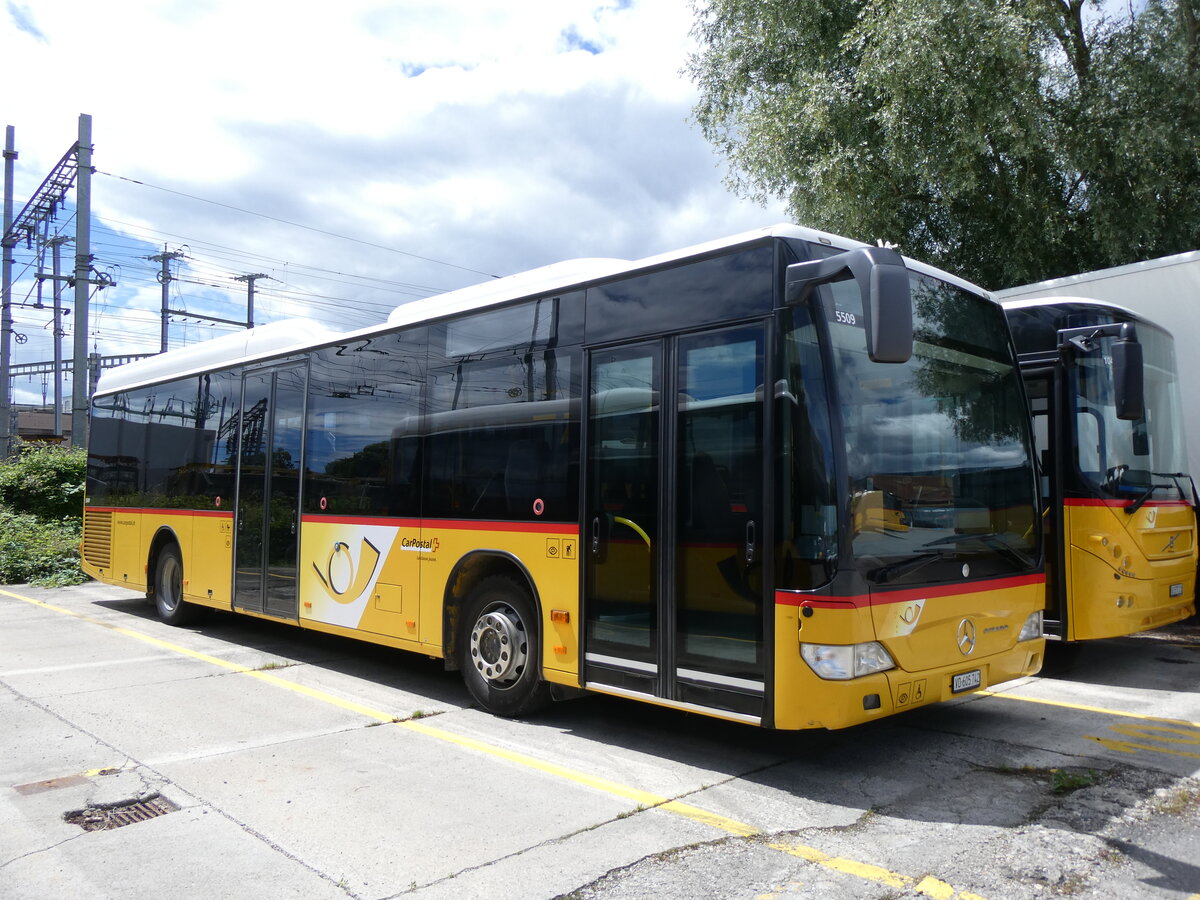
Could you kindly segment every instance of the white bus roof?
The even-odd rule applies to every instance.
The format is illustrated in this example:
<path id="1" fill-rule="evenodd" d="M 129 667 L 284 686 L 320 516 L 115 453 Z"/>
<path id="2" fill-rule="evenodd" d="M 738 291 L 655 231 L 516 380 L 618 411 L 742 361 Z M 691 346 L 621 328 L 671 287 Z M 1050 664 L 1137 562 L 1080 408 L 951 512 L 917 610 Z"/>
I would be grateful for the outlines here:
<path id="1" fill-rule="evenodd" d="M 223 368 L 231 364 L 279 354 L 292 349 L 299 350 L 335 337 L 336 333 L 315 322 L 302 319 L 288 319 L 262 325 L 242 332 L 226 335 L 143 359 L 109 370 L 101 375 L 96 393 L 100 394 L 173 379 L 190 374 Z"/>
<path id="2" fill-rule="evenodd" d="M 568 260 L 406 303 L 396 308 L 383 323 L 348 332 L 334 332 L 310 320 L 294 319 L 269 323 L 238 334 L 228 335 L 107 370 L 98 381 L 96 395 L 120 391 L 236 365 L 242 365 L 333 342 L 361 338 L 398 327 L 494 306 L 530 296 L 568 290 L 592 281 L 660 266 L 770 237 L 792 238 L 824 244 L 839 249 L 852 249 L 871 245 L 806 227 L 789 224 L 778 224 L 632 261 L 602 258 Z M 956 276 L 907 257 L 908 268 L 990 297 L 988 292 Z"/>
<path id="3" fill-rule="evenodd" d="M 1000 299 L 1001 305 L 1006 309 L 1023 309 L 1057 305 L 1067 303 L 1074 305 L 1090 306 L 1105 310 L 1114 310 L 1127 315 L 1133 319 L 1164 331 L 1166 330 L 1143 314 L 1123 306 L 1094 298 L 1071 296 L 1041 296 L 1032 298 L 1011 300 Z"/>

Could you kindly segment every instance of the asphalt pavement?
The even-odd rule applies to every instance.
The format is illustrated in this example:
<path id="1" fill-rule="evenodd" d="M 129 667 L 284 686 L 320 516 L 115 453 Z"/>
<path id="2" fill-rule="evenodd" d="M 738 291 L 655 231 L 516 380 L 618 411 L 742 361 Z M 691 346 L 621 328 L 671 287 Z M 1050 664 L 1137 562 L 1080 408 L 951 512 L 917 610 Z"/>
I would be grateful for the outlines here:
<path id="1" fill-rule="evenodd" d="M 114 587 L 92 584 L 52 590 L 14 585 L 0 591 L 0 897 L 9 898 L 470 898 L 917 898 L 992 900 L 1049 897 L 1200 898 L 1200 628 L 1193 622 L 1134 637 L 1054 650 L 1042 675 L 847 731 L 775 733 L 602 696 L 567 702 L 529 720 L 503 720 L 473 708 L 459 677 L 434 660 L 251 618 L 215 613 L 191 629 L 164 626 L 142 596 Z"/>

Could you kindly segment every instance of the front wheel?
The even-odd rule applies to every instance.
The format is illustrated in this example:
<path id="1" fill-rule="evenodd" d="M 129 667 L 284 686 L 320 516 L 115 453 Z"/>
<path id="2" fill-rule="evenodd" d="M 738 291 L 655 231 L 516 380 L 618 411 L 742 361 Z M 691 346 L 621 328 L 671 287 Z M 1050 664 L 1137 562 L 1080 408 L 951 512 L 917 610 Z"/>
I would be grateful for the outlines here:
<path id="1" fill-rule="evenodd" d="M 468 596 L 460 641 L 460 666 L 470 693 L 488 712 L 507 717 L 527 715 L 546 706 L 550 699 L 549 685 L 540 679 L 536 608 L 528 594 L 514 579 L 504 576 L 493 576 L 483 580 Z"/>
<path id="2" fill-rule="evenodd" d="M 183 600 L 182 585 L 182 565 L 181 554 L 178 547 L 173 544 L 166 547 L 160 552 L 156 563 L 154 583 L 154 597 L 158 614 L 161 620 L 168 624 L 178 626 L 185 625 L 196 619 L 197 607 Z"/>

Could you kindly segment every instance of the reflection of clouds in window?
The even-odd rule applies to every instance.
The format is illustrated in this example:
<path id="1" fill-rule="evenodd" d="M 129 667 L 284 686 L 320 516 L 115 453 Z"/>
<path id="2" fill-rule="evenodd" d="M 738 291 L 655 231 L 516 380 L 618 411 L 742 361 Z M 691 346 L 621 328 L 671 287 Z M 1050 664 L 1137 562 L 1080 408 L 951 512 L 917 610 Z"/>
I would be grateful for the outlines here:
<path id="1" fill-rule="evenodd" d="M 757 345 L 753 340 L 731 344 L 718 344 L 689 351 L 684 371 L 683 388 L 690 399 L 701 400 L 752 393 L 758 386 L 754 382 L 755 368 L 747 365 L 746 360 L 754 360 L 757 354 Z"/>
<path id="2" fill-rule="evenodd" d="M 939 413 L 907 414 L 897 417 L 889 418 L 882 416 L 883 410 L 874 407 L 877 418 L 867 419 L 859 433 L 862 436 L 871 436 L 883 440 L 891 440 L 903 437 L 913 440 L 915 446 L 923 436 L 931 444 L 941 444 L 948 424 L 947 418 Z"/>
<path id="3" fill-rule="evenodd" d="M 1001 345 L 1003 321 L 990 305 L 956 288 L 932 289 L 925 286 L 919 296 L 922 316 L 912 358 L 906 363 L 883 366 L 869 362 L 863 347 L 861 329 L 834 327 L 842 386 L 848 457 L 857 482 L 886 473 L 919 472 L 952 473 L 957 470 L 976 469 L 993 462 L 1002 466 L 1022 465 L 1027 455 L 1023 439 L 1025 409 L 1016 390 L 1013 367 L 1007 353 L 991 353 L 991 345 Z"/>
<path id="4" fill-rule="evenodd" d="M 1007 444 L 1003 445 L 982 445 L 968 449 L 963 456 L 963 467 L 977 469 L 1018 467 L 1025 464 L 1026 455 L 1020 445 Z"/>
<path id="5" fill-rule="evenodd" d="M 446 333 L 446 354 L 451 357 L 462 357 L 498 348 L 546 345 L 555 333 L 558 298 L 547 298 L 519 306 L 475 315 L 448 323 Z"/>

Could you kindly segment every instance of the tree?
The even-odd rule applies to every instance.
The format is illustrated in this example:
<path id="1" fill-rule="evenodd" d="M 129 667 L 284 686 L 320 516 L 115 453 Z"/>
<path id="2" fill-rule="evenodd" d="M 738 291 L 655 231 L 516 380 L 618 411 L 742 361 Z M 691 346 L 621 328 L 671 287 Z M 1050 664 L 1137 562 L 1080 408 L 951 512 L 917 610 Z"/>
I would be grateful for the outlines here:
<path id="1" fill-rule="evenodd" d="M 784 198 L 797 222 L 863 239 L 896 241 L 901 249 L 994 289 L 1196 248 L 1200 237 L 1200 0 L 1151 0 L 1113 15 L 1108 4 L 1089 0 L 697 0 L 695 34 L 701 46 L 687 65 L 701 92 L 693 113 L 705 136 L 728 158 L 734 190 L 757 199 Z"/>

